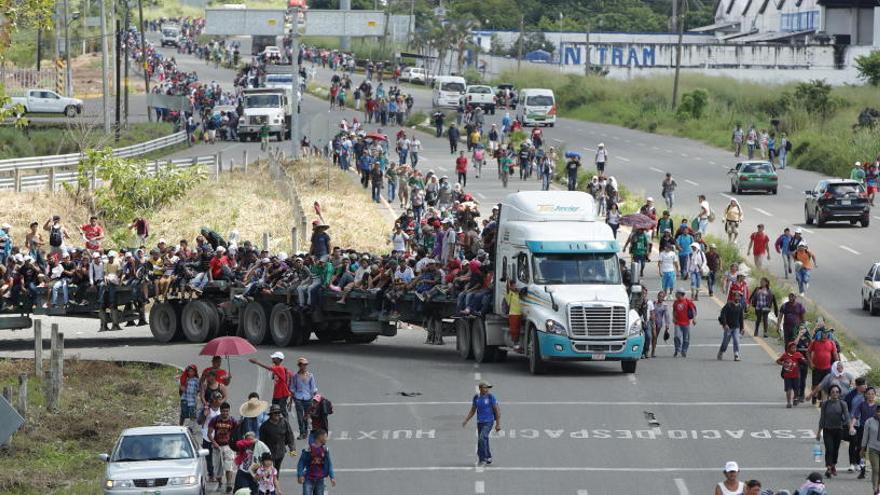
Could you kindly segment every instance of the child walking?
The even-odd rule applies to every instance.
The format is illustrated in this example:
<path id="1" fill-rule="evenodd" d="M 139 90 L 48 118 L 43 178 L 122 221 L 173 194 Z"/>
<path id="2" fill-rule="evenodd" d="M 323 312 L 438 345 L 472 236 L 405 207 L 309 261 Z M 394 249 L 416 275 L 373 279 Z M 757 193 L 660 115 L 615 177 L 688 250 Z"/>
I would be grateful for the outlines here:
<path id="1" fill-rule="evenodd" d="M 260 460 L 260 464 L 255 471 L 254 478 L 258 485 L 258 491 L 259 495 L 281 495 L 278 485 L 278 471 L 273 464 L 272 454 L 269 452 L 264 452 Z"/>

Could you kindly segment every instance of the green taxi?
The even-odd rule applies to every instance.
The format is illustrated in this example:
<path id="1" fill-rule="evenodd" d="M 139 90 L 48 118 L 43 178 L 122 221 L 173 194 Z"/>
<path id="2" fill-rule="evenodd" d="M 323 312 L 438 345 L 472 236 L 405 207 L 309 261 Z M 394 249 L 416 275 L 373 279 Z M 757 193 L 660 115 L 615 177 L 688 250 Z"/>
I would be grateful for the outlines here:
<path id="1" fill-rule="evenodd" d="M 735 167 L 729 170 L 729 175 L 731 176 L 730 189 L 731 193 L 739 194 L 745 191 L 762 191 L 777 195 L 778 185 L 778 177 L 777 172 L 774 166 L 770 161 L 746 161 L 737 163 Z"/>

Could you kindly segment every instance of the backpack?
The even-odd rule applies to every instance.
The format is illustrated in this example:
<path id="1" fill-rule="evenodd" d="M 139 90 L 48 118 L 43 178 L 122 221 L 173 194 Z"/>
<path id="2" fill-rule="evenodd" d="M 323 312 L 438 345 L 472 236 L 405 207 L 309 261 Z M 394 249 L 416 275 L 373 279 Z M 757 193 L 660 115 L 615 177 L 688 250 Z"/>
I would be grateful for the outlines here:
<path id="1" fill-rule="evenodd" d="M 60 247 L 63 242 L 61 228 L 53 226 L 50 229 L 49 242 L 51 247 Z"/>
<path id="2" fill-rule="evenodd" d="M 792 149 L 792 142 L 789 140 L 787 140 L 784 148 L 786 152 L 790 152 Z"/>

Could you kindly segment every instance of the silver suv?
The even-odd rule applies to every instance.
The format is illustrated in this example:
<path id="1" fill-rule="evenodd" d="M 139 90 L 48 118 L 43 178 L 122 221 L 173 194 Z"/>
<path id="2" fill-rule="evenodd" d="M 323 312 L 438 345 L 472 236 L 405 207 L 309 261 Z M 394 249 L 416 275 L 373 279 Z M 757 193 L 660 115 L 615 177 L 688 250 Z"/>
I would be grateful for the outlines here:
<path id="1" fill-rule="evenodd" d="M 205 458 L 208 454 L 207 449 L 199 449 L 194 443 L 186 428 L 175 426 L 153 426 L 126 429 L 121 434 L 110 454 L 100 454 L 100 458 L 107 463 L 103 490 L 105 495 L 127 494 L 176 495 L 204 495 L 207 478 L 207 468 Z"/>

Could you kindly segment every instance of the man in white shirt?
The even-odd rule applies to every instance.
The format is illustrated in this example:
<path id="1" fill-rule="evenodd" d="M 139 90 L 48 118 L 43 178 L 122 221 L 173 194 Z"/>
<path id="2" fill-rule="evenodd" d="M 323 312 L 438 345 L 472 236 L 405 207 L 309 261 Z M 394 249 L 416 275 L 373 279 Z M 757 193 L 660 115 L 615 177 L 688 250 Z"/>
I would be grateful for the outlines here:
<path id="1" fill-rule="evenodd" d="M 674 250 L 673 244 L 669 243 L 664 250 L 660 252 L 658 260 L 658 266 L 661 278 L 661 289 L 671 295 L 674 288 L 676 278 L 676 274 L 679 270 L 678 257 Z"/>
<path id="2" fill-rule="evenodd" d="M 409 148 L 410 160 L 413 170 L 416 168 L 419 160 L 419 155 L 422 145 L 420 141 L 417 136 L 414 136 L 409 144 Z"/>
<path id="3" fill-rule="evenodd" d="M 392 251 L 398 253 L 403 254 L 406 250 L 406 243 L 409 239 L 409 236 L 403 231 L 399 225 L 396 225 L 393 233 L 389 236 L 389 240 L 392 244 Z"/>
<path id="4" fill-rule="evenodd" d="M 707 232 L 710 221 L 711 211 L 710 207 L 705 195 L 700 194 L 698 197 L 699 205 L 700 209 L 698 215 L 699 228 L 698 229 L 701 234 L 705 236 Z"/>

